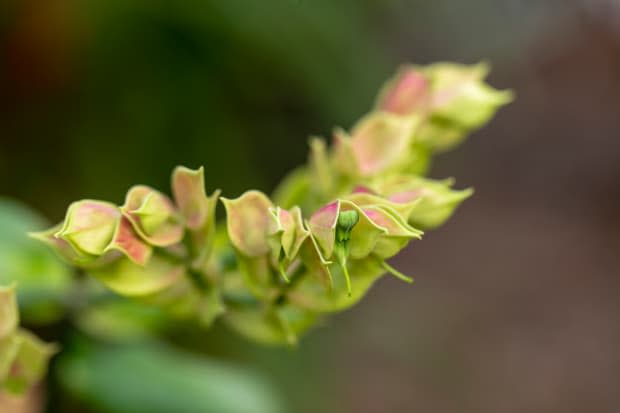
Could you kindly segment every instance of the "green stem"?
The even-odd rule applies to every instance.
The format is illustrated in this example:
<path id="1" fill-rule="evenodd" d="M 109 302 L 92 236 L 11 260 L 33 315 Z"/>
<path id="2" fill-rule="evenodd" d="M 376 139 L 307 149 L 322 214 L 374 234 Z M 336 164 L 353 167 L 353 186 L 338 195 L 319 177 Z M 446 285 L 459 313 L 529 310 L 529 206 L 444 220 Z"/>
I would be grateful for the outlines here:
<path id="1" fill-rule="evenodd" d="M 345 278 L 347 289 L 349 298 L 352 294 L 352 288 L 350 276 L 348 271 L 347 264 L 346 253 L 345 248 L 338 248 L 337 252 L 337 256 L 338 262 L 343 272 Z"/>
<path id="2" fill-rule="evenodd" d="M 286 273 L 286 271 L 283 265 L 283 263 L 281 260 L 278 264 L 279 271 L 282 277 L 288 285 L 289 282 L 290 284 L 290 280 Z"/>
<path id="3" fill-rule="evenodd" d="M 413 278 L 410 277 L 405 275 L 388 264 L 387 262 L 383 261 L 381 265 L 384 269 L 393 275 L 397 278 L 403 281 L 408 283 L 412 283 L 414 282 Z"/>

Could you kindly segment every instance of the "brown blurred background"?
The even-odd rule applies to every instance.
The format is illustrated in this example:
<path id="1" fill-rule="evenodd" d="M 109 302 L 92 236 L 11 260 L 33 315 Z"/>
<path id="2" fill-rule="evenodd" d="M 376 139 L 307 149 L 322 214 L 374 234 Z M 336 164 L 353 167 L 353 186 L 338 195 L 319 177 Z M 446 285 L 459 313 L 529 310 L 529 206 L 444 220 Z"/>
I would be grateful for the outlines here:
<path id="1" fill-rule="evenodd" d="M 472 63 L 485 59 L 493 65 L 490 84 L 514 90 L 518 99 L 456 151 L 437 157 L 431 175 L 438 178 L 455 176 L 459 187 L 474 186 L 476 193 L 443 228 L 428 234 L 398 258 L 398 265 L 417 278 L 413 288 L 390 279 L 382 280 L 359 306 L 330 319 L 304 339 L 297 350 L 259 348 L 217 328 L 205 340 L 205 352 L 245 363 L 270 376 L 285 393 L 290 412 L 431 412 L 435 413 L 618 412 L 620 408 L 620 226 L 615 216 L 620 206 L 620 4 L 614 0 L 552 1 L 502 0 L 369 1 L 349 0 L 193 1 L 11 0 L 0 7 L 0 194 L 22 200 L 56 222 L 70 200 L 91 197 L 120 201 L 128 186 L 140 182 L 166 189 L 169 172 L 175 164 L 206 165 L 208 188 L 223 187 L 228 197 L 252 186 L 268 191 L 287 170 L 305 160 L 308 134 L 328 134 L 334 124 L 347 127 L 370 108 L 378 87 L 401 63 L 445 60 Z"/>

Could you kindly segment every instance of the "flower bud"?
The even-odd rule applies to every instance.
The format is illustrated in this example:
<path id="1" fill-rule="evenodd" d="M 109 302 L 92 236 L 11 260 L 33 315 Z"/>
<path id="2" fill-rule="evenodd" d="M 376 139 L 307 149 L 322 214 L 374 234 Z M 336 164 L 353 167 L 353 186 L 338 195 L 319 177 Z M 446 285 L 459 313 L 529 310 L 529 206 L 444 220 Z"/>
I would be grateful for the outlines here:
<path id="1" fill-rule="evenodd" d="M 58 351 L 55 345 L 45 343 L 27 331 L 20 329 L 4 343 L 5 349 L 0 349 L 0 352 L 5 356 L 3 361 L 1 353 L 0 356 L 0 381 L 5 391 L 15 394 L 22 394 L 43 378 L 46 372 L 49 359 Z M 5 367 L 3 372 L 1 367 Z M 10 353 L 11 357 L 7 357 Z"/>
<path id="2" fill-rule="evenodd" d="M 157 191 L 147 186 L 139 185 L 133 187 L 128 191 L 125 202 L 121 210 L 131 223 L 136 232 L 146 241 L 152 245 L 162 247 L 169 246 L 178 243 L 183 238 L 183 229 L 176 211 L 172 202 L 168 197 Z"/>
<path id="3" fill-rule="evenodd" d="M 417 111 L 423 112 L 429 104 L 430 98 L 430 83 L 426 76 L 416 67 L 403 67 L 397 74 L 394 79 L 390 80 L 380 93 L 377 103 L 377 109 L 384 111 L 401 115 L 411 115 Z"/>
<path id="4" fill-rule="evenodd" d="M 467 133 L 486 124 L 500 107 L 512 101 L 514 95 L 509 91 L 498 91 L 483 81 L 488 72 L 488 66 L 483 63 L 471 66 L 446 63 L 438 63 L 421 69 L 430 80 L 432 85 L 431 89 L 430 118 L 419 130 L 419 139 L 428 143 L 434 150 L 445 150 L 454 146 L 462 140 Z"/>
<path id="5" fill-rule="evenodd" d="M 64 260 L 73 265 L 80 267 L 86 266 L 98 260 L 98 256 L 86 253 L 73 247 L 70 243 L 63 239 L 55 236 L 62 228 L 64 224 L 61 223 L 47 230 L 39 232 L 32 232 L 27 235 L 46 244 Z"/>
<path id="6" fill-rule="evenodd" d="M 473 189 L 457 190 L 452 189 L 453 181 L 449 180 L 437 181 L 419 177 L 397 176 L 383 183 L 378 188 L 390 201 L 401 204 L 414 203 L 410 213 L 407 221 L 418 228 L 429 229 L 442 225 L 453 214 L 455 210 L 462 202 L 473 194 Z"/>
<path id="7" fill-rule="evenodd" d="M 102 266 L 115 260 L 120 256 L 119 252 L 127 257 L 134 262 L 141 265 L 145 265 L 151 255 L 152 249 L 148 244 L 144 243 L 134 231 L 126 217 L 122 217 L 117 221 L 112 237 L 101 253 L 97 255 L 84 252 L 64 239 L 56 236 L 61 230 L 64 224 L 60 224 L 45 231 L 32 233 L 28 235 L 43 242 L 48 245 L 65 260 L 74 265 L 84 268 L 90 268 Z"/>
<path id="8" fill-rule="evenodd" d="M 361 176 L 368 176 L 380 174 L 390 170 L 404 167 L 410 159 L 410 150 L 414 132 L 419 123 L 420 118 L 414 117 L 405 118 L 384 112 L 375 112 L 362 119 L 353 129 L 351 133 L 351 147 Z"/>
<path id="9" fill-rule="evenodd" d="M 121 219 L 121 213 L 115 205 L 106 202 L 89 200 L 74 202 L 68 209 L 62 228 L 54 236 L 69 243 L 76 249 L 78 254 L 83 253 L 98 256 L 103 254 L 110 243 Z"/>

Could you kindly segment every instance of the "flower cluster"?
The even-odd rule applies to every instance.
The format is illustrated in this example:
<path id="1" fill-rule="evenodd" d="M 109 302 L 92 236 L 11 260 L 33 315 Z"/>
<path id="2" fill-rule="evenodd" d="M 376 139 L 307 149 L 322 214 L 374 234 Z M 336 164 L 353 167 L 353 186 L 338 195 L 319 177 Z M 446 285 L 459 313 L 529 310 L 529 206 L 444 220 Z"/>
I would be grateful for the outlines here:
<path id="1" fill-rule="evenodd" d="M 511 100 L 510 92 L 498 91 L 483 82 L 488 69 L 484 65 L 468 66 L 444 63 L 424 67 L 406 66 L 384 87 L 373 110 L 349 130 L 335 129 L 331 146 L 319 138 L 311 138 L 309 163 L 287 176 L 271 197 L 253 189 L 234 199 L 220 198 L 226 210 L 226 223 L 216 227 L 216 211 L 220 190 L 207 197 L 202 169 L 194 170 L 179 166 L 172 174 L 172 198 L 145 185 L 129 189 L 123 206 L 89 199 L 72 203 L 62 223 L 45 232 L 34 234 L 74 265 L 82 268 L 114 292 L 160 307 L 178 316 L 195 319 L 207 326 L 217 318 L 248 337 L 268 343 L 294 343 L 299 334 L 315 324 L 322 314 L 343 310 L 357 302 L 380 276 L 389 273 L 406 282 L 413 281 L 386 262 L 427 230 L 440 226 L 473 191 L 452 189 L 452 180 L 435 181 L 424 177 L 433 154 L 456 146 L 467 134 L 486 123 L 498 108 Z"/>
<path id="2" fill-rule="evenodd" d="M 45 373 L 48 360 L 56 351 L 55 346 L 44 343 L 29 332 L 18 327 L 19 319 L 14 285 L 7 287 L 0 287 L 0 391 L 6 391 L 12 393 L 22 393 L 39 380 Z"/>

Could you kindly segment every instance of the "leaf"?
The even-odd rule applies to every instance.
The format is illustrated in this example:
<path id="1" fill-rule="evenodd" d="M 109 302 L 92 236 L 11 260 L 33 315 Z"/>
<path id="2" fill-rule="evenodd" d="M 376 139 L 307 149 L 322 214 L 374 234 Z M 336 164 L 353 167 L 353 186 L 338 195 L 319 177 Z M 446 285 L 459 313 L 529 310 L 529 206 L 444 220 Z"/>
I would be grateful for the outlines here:
<path id="1" fill-rule="evenodd" d="M 166 313 L 156 307 L 143 304 L 136 301 L 118 297 L 118 299 L 95 301 L 74 316 L 81 331 L 86 332 L 90 335 L 107 340 L 134 340 L 138 338 L 151 337 L 162 330 L 169 320 Z"/>
<path id="2" fill-rule="evenodd" d="M 317 314 L 311 311 L 299 308 L 289 305 L 282 305 L 275 307 L 269 307 L 259 308 L 255 307 L 236 309 L 230 309 L 224 317 L 225 323 L 239 333 L 250 339 L 259 343 L 270 345 L 296 345 L 298 336 L 314 325 L 317 320 Z"/>
<path id="3" fill-rule="evenodd" d="M 165 345 L 154 342 L 100 346 L 92 342 L 82 340 L 61 356 L 58 363 L 58 378 L 63 389 L 99 412 L 132 413 L 278 413 L 284 412 L 282 402 L 275 387 L 257 372 L 242 367 L 179 351 Z"/>

